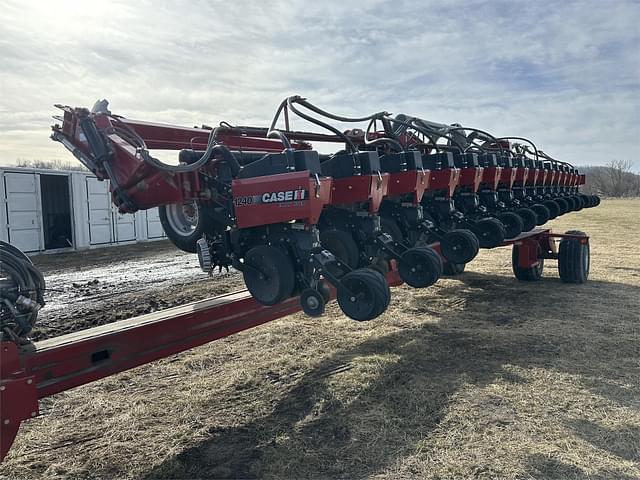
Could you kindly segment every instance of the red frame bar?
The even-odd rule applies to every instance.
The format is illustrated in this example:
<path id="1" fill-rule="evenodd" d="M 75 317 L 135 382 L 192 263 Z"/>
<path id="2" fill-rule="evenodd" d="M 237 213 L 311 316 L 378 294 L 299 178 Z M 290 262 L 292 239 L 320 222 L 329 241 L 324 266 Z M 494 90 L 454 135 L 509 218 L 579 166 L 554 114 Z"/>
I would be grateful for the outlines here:
<path id="1" fill-rule="evenodd" d="M 0 370 L 0 462 L 4 457 L 12 444 L 21 422 L 38 415 L 38 400 L 49 396 L 210 342 L 300 311 L 300 305 L 297 296 L 270 307 L 258 304 L 246 289 L 201 301 L 72 333 L 19 347 L 13 342 L 2 342 Z M 390 285 L 395 286 L 402 283 L 396 270 L 392 270 L 386 277 Z"/>

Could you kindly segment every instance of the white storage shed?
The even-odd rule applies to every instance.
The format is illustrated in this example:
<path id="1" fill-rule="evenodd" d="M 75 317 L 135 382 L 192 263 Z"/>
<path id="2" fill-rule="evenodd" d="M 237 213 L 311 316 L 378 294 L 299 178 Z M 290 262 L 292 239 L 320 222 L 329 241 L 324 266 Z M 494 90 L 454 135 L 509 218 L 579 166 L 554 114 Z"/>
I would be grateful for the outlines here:
<path id="1" fill-rule="evenodd" d="M 100 181 L 88 172 L 0 167 L 0 240 L 4 240 L 28 253 L 63 251 L 67 250 L 93 248 L 117 244 L 141 242 L 166 238 L 159 220 L 157 209 L 121 215 L 111 201 L 108 181 Z"/>

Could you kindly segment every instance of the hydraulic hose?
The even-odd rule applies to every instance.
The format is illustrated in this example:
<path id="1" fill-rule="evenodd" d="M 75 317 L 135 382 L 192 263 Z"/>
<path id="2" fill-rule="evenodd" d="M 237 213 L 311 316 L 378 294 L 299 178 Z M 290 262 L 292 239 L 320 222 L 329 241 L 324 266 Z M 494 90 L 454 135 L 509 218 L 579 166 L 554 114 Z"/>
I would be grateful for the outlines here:
<path id="1" fill-rule="evenodd" d="M 37 317 L 39 309 L 45 304 L 43 293 L 45 289 L 45 281 L 42 275 L 25 254 L 15 247 L 0 240 L 0 336 L 6 336 L 10 339 L 16 341 L 26 336 L 32 329 Z"/>

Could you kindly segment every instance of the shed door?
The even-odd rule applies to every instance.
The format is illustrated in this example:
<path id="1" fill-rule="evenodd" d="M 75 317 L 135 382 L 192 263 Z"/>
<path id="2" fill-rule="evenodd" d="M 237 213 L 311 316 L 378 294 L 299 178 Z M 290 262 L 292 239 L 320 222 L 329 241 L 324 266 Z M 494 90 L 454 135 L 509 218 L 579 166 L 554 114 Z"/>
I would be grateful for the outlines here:
<path id="1" fill-rule="evenodd" d="M 136 239 L 135 220 L 135 216 L 132 214 L 123 214 L 117 211 L 117 207 L 113 206 L 114 214 L 114 223 L 116 236 L 115 241 L 120 242 L 131 241 Z"/>
<path id="2" fill-rule="evenodd" d="M 42 250 L 42 237 L 38 181 L 37 174 L 33 173 L 11 173 L 7 172 L 4 176 L 8 229 L 8 239 L 11 244 L 26 252 Z"/>
<path id="3" fill-rule="evenodd" d="M 147 237 L 149 239 L 160 238 L 164 236 L 164 231 L 162 225 L 160 221 L 158 208 L 154 208 L 146 211 Z"/>
<path id="4" fill-rule="evenodd" d="M 99 181 L 95 178 L 91 177 L 86 177 L 87 185 L 89 233 L 90 245 L 109 243 L 112 241 L 111 199 L 110 194 L 108 189 L 109 185 L 107 181 Z"/>

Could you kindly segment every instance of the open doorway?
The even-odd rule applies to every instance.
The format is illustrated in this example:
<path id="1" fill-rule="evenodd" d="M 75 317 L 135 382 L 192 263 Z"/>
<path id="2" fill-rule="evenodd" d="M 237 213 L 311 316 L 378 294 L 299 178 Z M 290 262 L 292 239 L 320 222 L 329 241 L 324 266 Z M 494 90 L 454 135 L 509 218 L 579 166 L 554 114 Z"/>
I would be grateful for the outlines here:
<path id="1" fill-rule="evenodd" d="M 40 176 L 43 222 L 43 229 L 45 250 L 73 247 L 72 211 L 71 204 L 69 182 L 69 176 L 65 175 L 55 175 L 41 174 Z"/>

